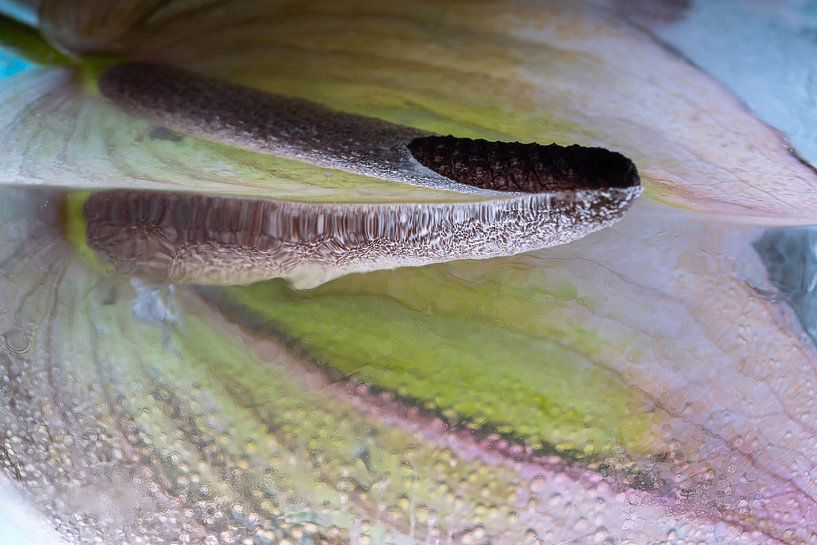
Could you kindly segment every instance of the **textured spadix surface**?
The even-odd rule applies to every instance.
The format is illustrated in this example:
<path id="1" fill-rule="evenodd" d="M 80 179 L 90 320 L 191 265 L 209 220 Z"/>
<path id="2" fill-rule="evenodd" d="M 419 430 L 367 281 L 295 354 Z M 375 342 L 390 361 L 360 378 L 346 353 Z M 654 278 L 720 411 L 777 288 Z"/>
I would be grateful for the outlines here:
<path id="1" fill-rule="evenodd" d="M 567 243 L 613 222 L 630 204 L 638 188 L 583 190 L 455 206 L 435 203 L 391 205 L 321 205 L 201 196 L 179 193 L 116 191 L 94 193 L 73 207 L 72 217 L 85 225 L 78 225 L 77 240 L 85 240 L 105 261 L 112 262 L 120 272 L 144 275 L 163 282 L 222 284 L 244 283 L 284 276 L 300 287 L 309 287 L 348 273 L 441 262 L 456 259 L 497 257 Z"/>

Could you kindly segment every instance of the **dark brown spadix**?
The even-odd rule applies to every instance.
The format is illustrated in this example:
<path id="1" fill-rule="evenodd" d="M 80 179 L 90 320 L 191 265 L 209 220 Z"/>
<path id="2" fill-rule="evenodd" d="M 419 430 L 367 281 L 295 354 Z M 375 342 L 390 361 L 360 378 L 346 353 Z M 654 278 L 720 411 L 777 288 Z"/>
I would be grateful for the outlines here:
<path id="1" fill-rule="evenodd" d="M 412 184 L 469 192 L 484 190 L 541 193 L 562 191 L 623 189 L 626 193 L 641 185 L 633 162 L 620 154 L 599 148 L 495 142 L 440 136 L 378 119 L 340 112 L 306 100 L 273 94 L 158 64 L 126 63 L 108 69 L 98 81 L 102 94 L 125 110 L 148 119 L 161 126 L 196 136 L 266 153 L 304 160 L 315 164 Z"/>
<path id="2" fill-rule="evenodd" d="M 427 136 L 413 139 L 408 146 L 415 159 L 433 171 L 454 181 L 489 190 L 530 193 L 584 190 L 625 189 L 639 185 L 639 178 L 634 164 L 623 155 L 600 148 L 589 148 L 576 145 L 568 146 L 494 142 L 446 136 Z"/>

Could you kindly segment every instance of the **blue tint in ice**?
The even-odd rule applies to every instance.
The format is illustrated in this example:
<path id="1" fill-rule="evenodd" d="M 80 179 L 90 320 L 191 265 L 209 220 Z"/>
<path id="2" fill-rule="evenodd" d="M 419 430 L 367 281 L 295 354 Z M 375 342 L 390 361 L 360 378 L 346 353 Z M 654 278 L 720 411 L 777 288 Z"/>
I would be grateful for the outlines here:
<path id="1" fill-rule="evenodd" d="M 0 48 L 0 79 L 10 76 L 24 70 L 32 65 L 24 60 L 5 51 Z"/>
<path id="2" fill-rule="evenodd" d="M 817 3 L 812 0 L 753 0 L 742 2 L 731 0 L 703 0 L 694 3 L 682 21 L 659 29 L 660 36 L 692 61 L 723 83 L 766 122 L 786 133 L 791 144 L 804 159 L 817 166 Z"/>
<path id="3" fill-rule="evenodd" d="M 2 14 L 33 27 L 37 27 L 37 16 L 36 11 L 33 6 L 29 5 L 23 0 L 0 0 L 0 14 Z"/>
<path id="4" fill-rule="evenodd" d="M 784 132 L 799 155 L 813 165 L 817 165 L 817 3 L 813 0 L 698 0 L 679 22 L 656 29 L 661 38 L 726 86 L 765 122 Z M 769 277 L 783 299 L 794 309 L 805 331 L 817 344 L 817 228 L 768 230 L 755 244 L 768 269 Z"/>
<path id="5" fill-rule="evenodd" d="M 774 229 L 766 231 L 754 245 L 766 265 L 769 278 L 782 297 L 795 311 L 806 333 L 817 343 L 817 227 L 802 228 Z"/>
<path id="6" fill-rule="evenodd" d="M 0 0 L 0 15 L 4 15 L 32 26 L 36 26 L 36 16 L 30 8 L 26 7 L 21 3 L 14 0 Z M 6 50 L 0 48 L 0 79 L 11 76 L 32 66 L 32 64 Z"/>

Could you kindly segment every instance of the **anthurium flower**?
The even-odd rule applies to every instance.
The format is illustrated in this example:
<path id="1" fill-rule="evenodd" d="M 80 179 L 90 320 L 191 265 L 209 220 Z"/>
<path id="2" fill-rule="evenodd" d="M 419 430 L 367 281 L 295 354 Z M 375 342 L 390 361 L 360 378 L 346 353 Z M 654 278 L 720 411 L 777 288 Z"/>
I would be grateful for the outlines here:
<path id="1" fill-rule="evenodd" d="M 371 7 L 370 2 L 346 3 L 342 9 L 319 2 L 304 4 L 242 2 L 222 5 L 148 2 L 113 3 L 91 0 L 44 2 L 39 8 L 41 30 L 50 42 L 77 55 L 99 55 L 166 63 L 278 94 L 306 99 L 333 109 L 440 134 L 509 142 L 520 141 L 601 147 L 621 152 L 636 163 L 649 195 L 675 205 L 761 223 L 808 223 L 815 218 L 814 172 L 793 156 L 781 136 L 756 120 L 730 94 L 682 60 L 638 32 L 612 19 L 602 10 L 544 2 L 514 3 L 504 10 L 482 5 L 464 7 L 422 2 Z M 142 177 L 173 181 L 183 169 L 166 164 L 164 176 L 148 176 L 132 163 L 88 161 L 87 156 L 105 142 L 112 152 L 135 144 L 119 119 L 113 133 L 103 128 L 111 113 L 89 103 L 87 97 L 65 100 L 72 94 L 65 80 L 52 81 L 64 99 L 36 111 L 66 118 L 60 125 L 76 137 L 68 140 L 77 156 L 32 155 L 38 160 L 21 176 L 16 162 L 8 162 L 7 177 L 20 182 L 42 179 L 74 184 L 119 178 L 121 186 Z M 5 125 L 32 130 L 9 103 L 4 107 Z M 65 141 L 66 133 L 54 134 L 52 125 L 31 142 Z M 81 138 L 93 117 L 95 139 Z M 270 196 L 297 198 L 295 194 L 271 190 Z M 218 171 L 200 174 L 206 180 L 226 173 Z M 599 93 L 593 81 L 605 81 L 605 93 Z M 18 158 L 20 150 L 13 147 L 4 152 Z M 46 94 L 49 87 L 42 81 L 37 92 Z"/>
<path id="2" fill-rule="evenodd" d="M 667 543 L 806 544 L 817 539 L 814 461 L 815 359 L 804 295 L 788 293 L 808 246 L 808 231 L 766 231 L 766 225 L 807 225 L 816 219 L 815 173 L 792 153 L 781 135 L 757 120 L 726 90 L 634 26 L 636 2 L 405 2 L 117 2 L 47 0 L 36 5 L 38 31 L 57 53 L 8 20 L 5 39 L 23 54 L 38 49 L 59 66 L 28 70 L 4 82 L 0 92 L 0 271 L 0 468 L 44 522 L 38 530 L 72 543 Z M 667 24 L 684 16 L 680 8 L 651 13 Z M 643 184 L 647 196 L 631 207 Z"/>

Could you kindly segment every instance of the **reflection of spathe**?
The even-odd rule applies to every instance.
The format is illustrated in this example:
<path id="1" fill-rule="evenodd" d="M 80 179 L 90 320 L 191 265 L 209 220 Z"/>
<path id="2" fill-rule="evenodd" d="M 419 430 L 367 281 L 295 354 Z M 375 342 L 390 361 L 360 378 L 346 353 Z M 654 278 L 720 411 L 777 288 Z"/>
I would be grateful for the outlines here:
<path id="1" fill-rule="evenodd" d="M 343 274 L 464 259 L 490 258 L 568 243 L 619 220 L 640 192 L 639 186 L 598 190 L 559 191 L 476 203 L 383 205 L 365 204 L 313 204 L 204 196 L 179 193 L 114 191 L 91 194 L 84 206 L 88 244 L 124 273 L 145 275 L 156 280 L 181 283 L 238 284 L 278 277 L 290 278 L 298 287 L 310 287 Z"/>

